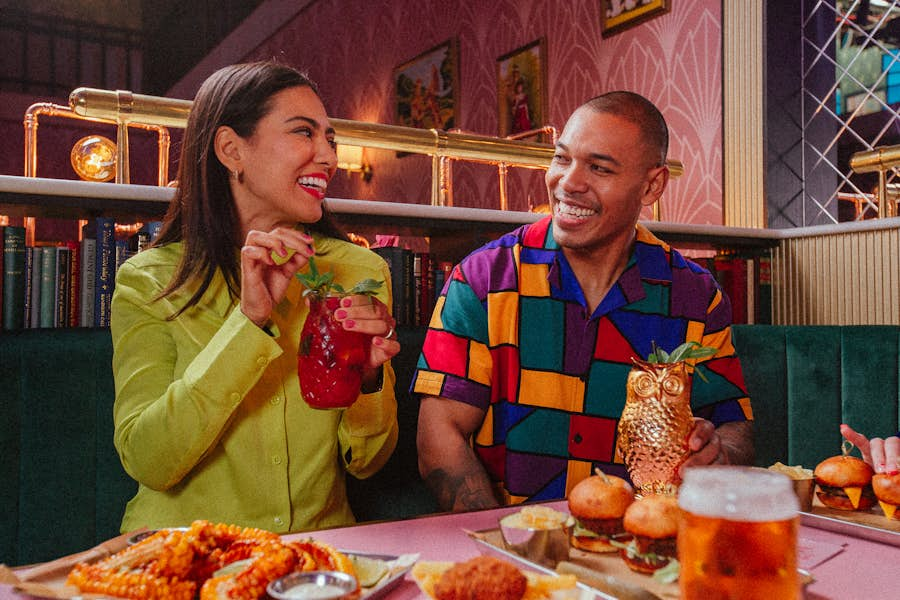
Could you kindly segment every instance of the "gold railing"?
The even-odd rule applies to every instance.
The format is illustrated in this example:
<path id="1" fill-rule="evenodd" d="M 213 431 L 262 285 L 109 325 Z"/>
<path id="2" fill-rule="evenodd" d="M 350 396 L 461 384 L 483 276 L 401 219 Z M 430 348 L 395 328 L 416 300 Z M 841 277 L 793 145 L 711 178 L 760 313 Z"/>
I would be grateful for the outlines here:
<path id="1" fill-rule="evenodd" d="M 452 202 L 452 183 L 449 176 L 449 160 L 462 160 L 493 164 L 504 169 L 509 166 L 536 169 L 547 169 L 554 153 L 554 146 L 550 144 L 434 129 L 423 129 L 334 118 L 331 123 L 335 130 L 336 143 L 428 155 L 432 156 L 432 205 L 445 206 Z M 71 93 L 69 100 L 72 110 L 80 116 L 114 121 L 120 124 L 140 123 L 170 127 L 185 128 L 192 101 L 89 88 L 78 88 Z M 684 169 L 681 161 L 669 160 L 668 164 L 673 176 L 681 175 Z M 506 198 L 501 196 L 501 207 L 506 209 Z M 501 178 L 501 185 L 505 196 L 505 183 Z M 127 163 L 127 143 L 124 159 Z"/>
<path id="2" fill-rule="evenodd" d="M 856 173 L 863 173 L 878 172 L 878 187 L 877 191 L 878 203 L 878 214 L 879 218 L 896 216 L 896 198 L 892 196 L 887 174 L 900 166 L 900 145 L 877 147 L 871 150 L 854 153 L 850 159 L 850 167 Z"/>

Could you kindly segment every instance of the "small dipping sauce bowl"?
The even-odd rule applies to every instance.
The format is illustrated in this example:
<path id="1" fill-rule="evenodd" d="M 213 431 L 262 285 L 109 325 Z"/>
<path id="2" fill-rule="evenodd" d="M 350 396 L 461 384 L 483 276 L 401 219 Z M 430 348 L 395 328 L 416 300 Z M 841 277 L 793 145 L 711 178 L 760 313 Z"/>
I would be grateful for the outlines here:
<path id="1" fill-rule="evenodd" d="M 276 600 L 347 600 L 357 597 L 357 580 L 351 575 L 337 571 L 308 571 L 291 573 L 272 582 L 268 585 L 266 590 L 270 597 Z"/>
<path id="2" fill-rule="evenodd" d="M 501 535 L 506 549 L 532 561 L 551 568 L 555 567 L 558 562 L 568 560 L 570 547 L 569 536 L 575 521 L 570 515 L 542 506 L 528 506 L 517 512 L 502 517 L 499 522 Z"/>

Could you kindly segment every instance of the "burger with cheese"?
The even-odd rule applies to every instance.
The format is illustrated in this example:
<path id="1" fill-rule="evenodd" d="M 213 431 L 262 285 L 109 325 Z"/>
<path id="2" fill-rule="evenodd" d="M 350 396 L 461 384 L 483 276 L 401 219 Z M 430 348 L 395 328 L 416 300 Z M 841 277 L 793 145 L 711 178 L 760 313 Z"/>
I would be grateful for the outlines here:
<path id="1" fill-rule="evenodd" d="M 576 548 L 592 552 L 616 552 L 616 548 L 610 543 L 610 536 L 623 533 L 623 516 L 626 510 L 634 501 L 634 492 L 631 484 L 621 478 L 598 471 L 597 475 L 590 476 L 574 486 L 568 496 L 569 511 L 576 521 L 571 537 L 571 544 Z"/>
<path id="2" fill-rule="evenodd" d="M 645 496 L 631 504 L 625 512 L 623 523 L 625 531 L 630 535 L 631 539 L 619 545 L 622 558 L 632 570 L 642 573 L 652 573 L 667 566 L 677 556 L 676 541 L 680 516 L 680 509 L 675 496 L 663 495 Z"/>
<path id="3" fill-rule="evenodd" d="M 865 511 L 874 506 L 876 499 L 871 485 L 874 472 L 871 466 L 861 459 L 847 455 L 829 457 L 817 465 L 814 471 L 814 476 L 818 487 L 817 496 L 821 503 L 827 507 L 843 510 L 856 510 Z"/>
<path id="4" fill-rule="evenodd" d="M 900 514 L 897 510 L 898 505 L 900 505 L 900 472 L 894 472 L 890 474 L 883 473 L 874 475 L 872 479 L 872 487 L 875 495 L 885 515 L 889 519 L 896 519 L 900 520 Z"/>

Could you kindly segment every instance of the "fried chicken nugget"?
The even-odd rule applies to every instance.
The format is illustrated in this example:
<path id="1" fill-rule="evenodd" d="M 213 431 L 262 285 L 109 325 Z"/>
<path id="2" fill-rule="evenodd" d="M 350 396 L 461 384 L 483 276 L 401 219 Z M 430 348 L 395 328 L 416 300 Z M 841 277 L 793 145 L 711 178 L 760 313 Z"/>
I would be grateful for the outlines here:
<path id="1" fill-rule="evenodd" d="M 434 594 L 437 600 L 520 600 L 525 594 L 527 583 L 525 575 L 512 565 L 502 560 L 487 555 L 457 564 L 443 573 L 434 588 Z"/>

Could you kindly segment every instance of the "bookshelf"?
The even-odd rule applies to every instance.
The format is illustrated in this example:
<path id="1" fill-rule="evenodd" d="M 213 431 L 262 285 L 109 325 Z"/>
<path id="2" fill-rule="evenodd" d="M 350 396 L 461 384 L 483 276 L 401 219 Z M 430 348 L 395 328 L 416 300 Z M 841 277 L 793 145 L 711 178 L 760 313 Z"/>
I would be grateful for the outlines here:
<path id="1" fill-rule="evenodd" d="M 79 219 L 91 216 L 111 216 L 122 222 L 162 217 L 174 192 L 171 188 L 126 184 L 100 183 L 0 175 L 0 215 L 47 217 Z M 524 212 L 474 208 L 445 207 L 397 202 L 383 202 L 333 198 L 328 200 L 329 207 L 343 226 L 364 235 L 372 231 L 450 239 L 454 245 L 465 246 L 468 239 L 502 234 L 523 224 L 536 221 L 544 215 Z M 776 247 L 782 235 L 776 230 L 655 222 L 643 222 L 658 237 L 681 248 L 702 248 L 760 249 Z"/>
<path id="2" fill-rule="evenodd" d="M 328 206 L 342 227 L 373 242 L 378 234 L 400 236 L 402 245 L 410 242 L 413 257 L 406 262 L 391 264 L 392 272 L 403 269 L 402 281 L 407 282 L 405 296 L 415 299 L 405 303 L 419 302 L 402 324 L 423 324 L 421 304 L 429 316 L 434 289 L 421 281 L 422 270 L 415 272 L 415 261 L 428 261 L 426 270 L 438 268 L 442 273 L 430 273 L 439 289 L 439 275 L 446 277 L 448 264 L 456 264 L 470 251 L 524 224 L 539 220 L 544 214 L 476 208 L 445 207 L 397 202 L 384 202 L 329 198 Z M 0 216 L 95 220 L 103 216 L 120 224 L 158 220 L 162 218 L 174 193 L 174 189 L 154 186 L 102 183 L 9 176 L 0 176 Z M 656 235 L 689 255 L 728 257 L 725 261 L 699 258 L 716 274 L 729 296 L 747 301 L 735 302 L 735 322 L 754 322 L 748 315 L 754 313 L 758 301 L 759 261 L 778 245 L 783 233 L 775 230 L 684 224 L 649 221 L 643 223 Z M 426 291 L 420 292 L 414 286 L 420 286 Z"/>

